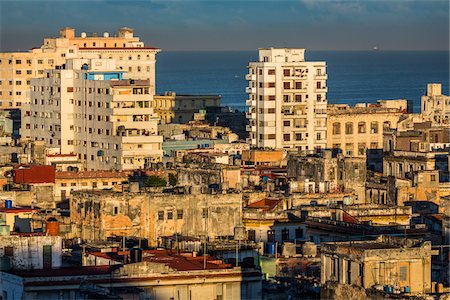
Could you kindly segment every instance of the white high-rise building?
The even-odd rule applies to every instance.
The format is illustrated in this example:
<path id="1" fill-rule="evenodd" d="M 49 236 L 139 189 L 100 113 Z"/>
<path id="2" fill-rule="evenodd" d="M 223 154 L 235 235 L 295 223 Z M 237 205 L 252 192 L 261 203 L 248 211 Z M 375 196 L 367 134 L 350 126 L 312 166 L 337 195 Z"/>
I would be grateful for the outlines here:
<path id="1" fill-rule="evenodd" d="M 158 136 L 157 125 L 159 120 L 154 114 L 151 105 L 152 97 L 150 80 L 141 80 L 123 79 L 123 72 L 116 69 L 116 61 L 112 59 L 71 59 L 66 61 L 64 68 L 52 70 L 47 70 L 45 78 L 39 78 L 31 79 L 31 101 L 30 105 L 31 133 L 31 139 L 45 141 L 49 154 L 76 154 L 86 170 L 128 170 L 148 167 L 149 163 L 160 161 L 163 155 L 162 146 L 162 137 Z"/>
<path id="2" fill-rule="evenodd" d="M 326 62 L 306 62 L 304 58 L 305 49 L 268 48 L 259 50 L 259 61 L 249 63 L 249 72 L 246 77 L 249 84 L 246 90 L 250 98 L 245 102 L 248 107 L 247 117 L 250 123 L 247 127 L 249 134 L 248 142 L 257 147 L 283 149 L 312 150 L 326 147 L 326 137 L 327 85 Z"/>

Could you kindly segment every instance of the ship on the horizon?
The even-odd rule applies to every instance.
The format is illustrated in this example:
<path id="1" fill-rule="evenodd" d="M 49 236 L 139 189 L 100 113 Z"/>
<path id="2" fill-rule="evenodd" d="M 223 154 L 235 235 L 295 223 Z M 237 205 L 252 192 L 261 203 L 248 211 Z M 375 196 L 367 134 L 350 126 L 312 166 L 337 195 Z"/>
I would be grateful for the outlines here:
<path id="1" fill-rule="evenodd" d="M 379 51 L 379 48 L 376 46 L 374 46 L 373 49 L 373 51 Z"/>

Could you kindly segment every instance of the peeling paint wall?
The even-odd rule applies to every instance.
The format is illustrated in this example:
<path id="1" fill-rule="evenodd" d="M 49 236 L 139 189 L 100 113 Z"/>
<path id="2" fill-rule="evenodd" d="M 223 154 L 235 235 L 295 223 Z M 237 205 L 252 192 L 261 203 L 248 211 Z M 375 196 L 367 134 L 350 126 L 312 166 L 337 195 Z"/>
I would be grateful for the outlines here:
<path id="1" fill-rule="evenodd" d="M 210 239 L 214 239 L 220 236 L 234 235 L 234 227 L 241 221 L 242 199 L 242 194 L 189 194 L 185 195 L 165 194 L 127 193 L 101 192 L 85 192 L 73 192 L 71 199 L 71 215 L 74 237 L 80 237 L 84 240 L 98 240 L 105 239 L 110 236 L 134 236 L 148 239 L 150 245 L 157 245 L 158 237 L 171 235 L 178 233 L 186 236 L 201 237 L 207 234 Z"/>
<path id="2" fill-rule="evenodd" d="M 12 247 L 12 267 L 16 269 L 40 269 L 44 268 L 44 246 L 51 246 L 51 268 L 59 268 L 62 264 L 62 239 L 58 236 L 33 236 L 29 237 L 21 236 L 2 236 L 0 239 L 0 256 L 10 256 L 6 254 L 11 251 L 8 247 Z"/>

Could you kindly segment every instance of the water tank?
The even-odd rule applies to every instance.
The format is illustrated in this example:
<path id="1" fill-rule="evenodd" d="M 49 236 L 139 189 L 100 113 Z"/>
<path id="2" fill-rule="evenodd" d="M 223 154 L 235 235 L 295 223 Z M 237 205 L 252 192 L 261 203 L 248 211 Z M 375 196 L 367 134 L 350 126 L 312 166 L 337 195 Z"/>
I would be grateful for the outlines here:
<path id="1" fill-rule="evenodd" d="M 14 206 L 11 204 L 13 204 L 12 200 L 8 199 L 6 200 L 5 201 L 5 208 L 10 209 Z"/>
<path id="2" fill-rule="evenodd" d="M 104 32 L 103 36 L 104 38 L 108 38 L 109 37 L 109 33 L 108 32 Z"/>
<path id="3" fill-rule="evenodd" d="M 317 246 L 312 242 L 305 242 L 302 246 L 302 252 L 303 256 L 310 257 L 316 257 L 317 255 Z"/>
<path id="4" fill-rule="evenodd" d="M 296 247 L 294 243 L 290 242 L 284 242 L 283 244 L 282 255 L 286 257 L 292 257 L 296 255 Z"/>
<path id="5" fill-rule="evenodd" d="M 276 251 L 276 243 L 268 243 L 267 246 L 267 254 L 271 255 L 275 255 Z"/>
<path id="6" fill-rule="evenodd" d="M 54 218 L 52 217 L 48 219 L 46 223 L 46 231 L 47 235 L 52 236 L 59 236 L 60 232 L 60 225 L 58 221 Z"/>
<path id="7" fill-rule="evenodd" d="M 81 38 L 86 38 L 87 34 L 84 32 L 81 33 Z"/>
<path id="8" fill-rule="evenodd" d="M 134 247 L 130 249 L 130 261 L 131 263 L 135 263 L 142 262 L 142 255 L 143 249 L 136 247 Z"/>

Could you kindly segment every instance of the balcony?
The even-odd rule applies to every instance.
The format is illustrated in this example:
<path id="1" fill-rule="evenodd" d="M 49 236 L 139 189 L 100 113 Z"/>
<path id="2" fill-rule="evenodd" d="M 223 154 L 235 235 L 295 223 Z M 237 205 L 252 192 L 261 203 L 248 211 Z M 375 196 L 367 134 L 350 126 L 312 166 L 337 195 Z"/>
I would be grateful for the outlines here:
<path id="1" fill-rule="evenodd" d="M 316 93 L 324 93 L 328 92 L 328 87 L 316 87 L 315 90 Z"/>
<path id="2" fill-rule="evenodd" d="M 317 80 L 327 80 L 328 78 L 327 74 L 323 73 L 324 74 L 315 74 L 315 77 L 313 77 Z"/>
<path id="3" fill-rule="evenodd" d="M 245 79 L 249 81 L 255 81 L 256 79 L 256 75 L 254 74 L 246 74 Z"/>
<path id="4" fill-rule="evenodd" d="M 256 92 L 256 88 L 254 87 L 246 87 L 246 93 L 253 94 L 257 93 Z"/>
<path id="5" fill-rule="evenodd" d="M 248 99 L 250 100 L 246 100 L 246 106 L 250 107 L 252 106 L 256 106 L 256 100 L 252 100 Z"/>

